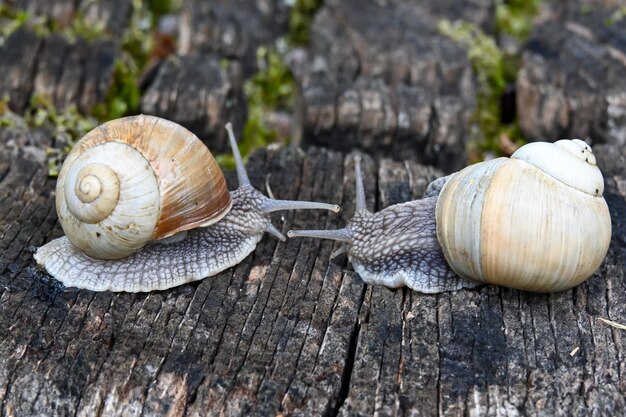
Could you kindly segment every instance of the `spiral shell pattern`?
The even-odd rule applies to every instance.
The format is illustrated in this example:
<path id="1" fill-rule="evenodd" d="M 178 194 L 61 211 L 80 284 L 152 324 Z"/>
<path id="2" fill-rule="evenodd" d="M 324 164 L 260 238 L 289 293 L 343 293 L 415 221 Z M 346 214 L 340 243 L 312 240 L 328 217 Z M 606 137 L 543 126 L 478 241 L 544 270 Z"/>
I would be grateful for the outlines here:
<path id="1" fill-rule="evenodd" d="M 58 215 L 64 231 L 71 242 L 90 257 L 101 259 L 118 259 L 132 254 L 152 240 L 161 239 L 182 231 L 211 224 L 222 218 L 231 207 L 231 201 L 223 175 L 212 155 L 196 136 L 178 124 L 157 117 L 140 115 L 116 120 L 101 125 L 82 138 L 65 160 L 58 179 L 56 203 Z"/>
<path id="2" fill-rule="evenodd" d="M 74 192 L 65 194 L 67 204 L 70 211 L 80 220 L 86 223 L 97 223 L 109 216 L 116 206 L 119 198 L 119 193 L 120 189 L 119 178 L 115 171 L 107 165 L 100 163 L 89 163 L 84 167 L 74 176 L 67 176 L 65 180 L 65 188 L 70 189 L 74 184 Z"/>

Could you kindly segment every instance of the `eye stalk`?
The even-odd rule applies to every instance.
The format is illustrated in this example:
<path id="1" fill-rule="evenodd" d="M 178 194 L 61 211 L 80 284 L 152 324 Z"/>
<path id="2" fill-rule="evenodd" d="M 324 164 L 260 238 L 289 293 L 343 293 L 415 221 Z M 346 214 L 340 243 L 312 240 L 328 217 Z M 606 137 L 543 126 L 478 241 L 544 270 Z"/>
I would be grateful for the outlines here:
<path id="1" fill-rule="evenodd" d="M 247 193 L 242 193 L 242 198 L 255 199 L 259 201 L 259 203 L 248 202 L 249 207 L 257 207 L 263 215 L 261 221 L 265 224 L 261 228 L 274 236 L 280 240 L 285 242 L 286 238 L 269 220 L 269 214 L 277 211 L 307 209 L 319 209 L 332 211 L 336 213 L 340 211 L 340 205 L 319 202 L 288 200 L 283 200 L 267 197 L 257 190 L 252 187 L 241 155 L 236 140 L 231 123 L 230 122 L 225 125 L 228 134 L 230 143 L 235 162 L 239 185 L 239 189 L 247 189 L 252 191 Z"/>

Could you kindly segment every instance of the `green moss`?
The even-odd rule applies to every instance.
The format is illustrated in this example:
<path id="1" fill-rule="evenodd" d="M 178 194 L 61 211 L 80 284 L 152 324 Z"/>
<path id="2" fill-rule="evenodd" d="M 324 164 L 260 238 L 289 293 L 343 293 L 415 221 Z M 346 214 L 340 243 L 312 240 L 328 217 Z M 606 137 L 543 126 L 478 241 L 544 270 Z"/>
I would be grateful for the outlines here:
<path id="1" fill-rule="evenodd" d="M 142 0 L 132 0 L 133 10 L 129 26 L 124 32 L 122 36 L 122 50 L 132 58 L 137 68 L 143 68 L 148 61 L 154 45 L 153 31 L 154 32 L 153 14 L 147 6 Z"/>
<path id="2" fill-rule="evenodd" d="M 519 57 L 507 55 L 501 51 L 493 37 L 486 34 L 477 26 L 468 22 L 457 22 L 441 21 L 439 25 L 440 32 L 467 48 L 467 53 L 477 79 L 478 88 L 477 95 L 477 108 L 472 118 L 478 129 L 472 132 L 468 146 L 470 155 L 476 155 L 476 159 L 481 159 L 486 151 L 499 156 L 502 153 L 499 143 L 500 137 L 505 137 L 511 142 L 520 145 L 526 143 L 516 120 L 509 124 L 502 123 L 501 100 L 507 87 L 514 84 L 519 67 Z M 532 30 L 534 19 L 541 6 L 541 0 L 497 0 L 495 4 L 496 20 L 496 34 L 509 36 L 521 42 L 529 36 Z"/>
<path id="3" fill-rule="evenodd" d="M 104 22 L 100 21 L 94 22 L 86 18 L 84 11 L 79 10 L 72 20 L 69 26 L 65 27 L 61 27 L 53 20 L 49 20 L 48 25 L 51 32 L 62 34 L 70 43 L 75 43 L 77 39 L 81 38 L 90 43 L 102 38 L 108 36 Z"/>
<path id="4" fill-rule="evenodd" d="M 56 148 L 48 151 L 49 156 L 48 160 L 50 175 L 57 175 L 60 164 L 76 141 L 99 123 L 139 112 L 140 100 L 139 78 L 143 69 L 150 60 L 154 44 L 154 32 L 159 17 L 180 6 L 180 0 L 132 0 L 132 13 L 129 26 L 121 35 L 121 55 L 115 62 L 113 80 L 111 87 L 103 103 L 97 104 L 92 110 L 92 115 L 81 115 L 74 106 L 60 112 L 56 109 L 49 98 L 38 95 L 33 96 L 30 105 L 23 118 L 29 128 L 44 127 L 50 130 L 56 139 L 55 144 Z M 79 37 L 89 42 L 108 39 L 119 39 L 119 34 L 108 32 L 103 22 L 94 23 L 87 20 L 83 11 L 79 10 L 69 25 L 63 28 L 56 21 L 42 17 L 34 17 L 23 11 L 16 10 L 5 4 L 0 4 L 0 42 L 20 27 L 26 26 L 34 30 L 40 36 L 46 36 L 52 33 L 59 33 L 72 43 Z M 0 100 L 0 125 L 8 125 L 13 123 L 14 117 L 20 117 L 5 110 L 8 99 Z"/>
<path id="5" fill-rule="evenodd" d="M 146 0 L 147 8 L 151 15 L 152 26 L 155 27 L 157 26 L 159 18 L 176 10 L 180 8 L 182 4 L 182 0 Z"/>
<path id="6" fill-rule="evenodd" d="M 69 42 L 74 43 L 78 37 L 91 42 L 102 37 L 111 36 L 106 34 L 103 22 L 91 22 L 85 16 L 84 12 L 79 10 L 75 15 L 69 25 L 65 26 L 61 26 L 58 22 L 45 16 L 34 16 L 23 10 L 17 10 L 5 4 L 0 6 L 0 36 L 5 39 L 20 27 L 26 27 L 35 32 L 38 36 L 43 37 L 56 33 L 66 38 Z"/>
<path id="7" fill-rule="evenodd" d="M 623 20 L 626 16 L 626 7 L 622 7 L 617 9 L 606 19 L 605 24 L 608 27 L 613 25 Z"/>
<path id="8" fill-rule="evenodd" d="M 478 78 L 479 86 L 482 90 L 494 90 L 498 92 L 502 91 L 505 87 L 507 82 L 503 54 L 495 42 L 493 38 L 487 35 L 476 25 L 469 22 L 459 21 L 453 23 L 447 20 L 439 21 L 438 28 L 440 32 L 466 48 L 468 57 L 473 67 Z"/>
<path id="9" fill-rule="evenodd" d="M 288 33 L 286 37 L 289 44 L 299 46 L 309 44 L 311 26 L 316 12 L 322 7 L 322 0 L 296 0 L 291 8 Z"/>
<path id="10" fill-rule="evenodd" d="M 115 61 L 113 83 L 104 101 L 95 105 L 92 110 L 92 114 L 101 121 L 106 121 L 137 113 L 140 105 L 140 91 L 138 83 L 139 71 L 134 61 L 129 58 L 128 54 L 124 54 Z"/>
<path id="11" fill-rule="evenodd" d="M 129 26 L 121 36 L 121 57 L 116 60 L 114 78 L 112 85 L 104 102 L 94 106 L 93 115 L 104 121 L 138 113 L 140 106 L 141 92 L 139 86 L 139 79 L 143 70 L 150 61 L 152 52 L 155 47 L 154 36 L 159 16 L 172 12 L 175 8 L 180 7 L 180 0 L 132 0 L 132 13 Z"/>
<path id="12" fill-rule="evenodd" d="M 247 120 L 244 126 L 243 135 L 239 142 L 241 154 L 245 157 L 253 150 L 277 141 L 279 137 L 278 133 L 265 124 L 265 115 L 275 111 L 292 112 L 296 88 L 292 73 L 284 63 L 282 54 L 275 48 L 259 47 L 257 51 L 257 64 L 260 70 L 244 83 L 244 92 L 247 100 L 248 108 Z M 230 155 L 219 155 L 216 160 L 225 168 L 231 168 L 235 165 Z"/>
<path id="13" fill-rule="evenodd" d="M 71 106 L 61 111 L 54 107 L 51 99 L 46 95 L 36 94 L 32 96 L 28 109 L 25 111 L 23 119 L 27 127 L 32 128 L 43 128 L 50 132 L 55 142 L 55 147 L 47 149 L 48 159 L 48 170 L 50 176 L 57 176 L 62 162 L 67 154 L 72 148 L 76 141 L 98 125 L 99 121 L 90 116 L 85 116 L 79 113 L 75 106 Z"/>
<path id="14" fill-rule="evenodd" d="M 244 87 L 249 104 L 254 105 L 261 105 L 270 109 L 277 110 L 292 109 L 295 89 L 294 80 L 290 70 L 284 63 L 283 56 L 275 49 L 261 46 L 257 50 L 257 64 L 260 70 L 248 80 Z"/>
<path id="15" fill-rule="evenodd" d="M 7 4 L 0 4 L 0 45 L 14 32 L 18 29 L 24 26 L 28 27 L 40 36 L 44 36 L 50 33 L 46 18 L 36 18 L 31 16 L 28 12 L 21 10 L 15 10 Z"/>
<path id="16" fill-rule="evenodd" d="M 474 123 L 478 125 L 479 129 L 470 139 L 469 147 L 480 155 L 487 151 L 500 154 L 498 143 L 500 136 L 505 134 L 514 142 L 522 144 L 524 140 L 516 123 L 505 125 L 501 122 L 501 110 L 500 101 L 508 85 L 514 82 L 517 72 L 518 65 L 513 57 L 506 57 L 496 44 L 493 38 L 487 35 L 477 26 L 471 23 L 461 21 L 453 23 L 446 20 L 439 22 L 439 31 L 465 47 L 477 80 L 477 108 L 472 117 Z"/>
<path id="17" fill-rule="evenodd" d="M 121 55 L 115 62 L 113 82 L 103 103 L 97 104 L 92 110 L 92 114 L 102 121 L 110 120 L 137 113 L 139 111 L 141 94 L 139 86 L 139 79 L 143 69 L 149 61 L 151 52 L 154 46 L 154 39 L 153 35 L 155 22 L 155 16 L 150 7 L 155 7 L 159 13 L 167 13 L 172 1 L 150 1 L 145 3 L 141 0 L 132 0 L 132 6 L 133 10 L 128 28 L 123 33 L 121 37 Z"/>
<path id="18" fill-rule="evenodd" d="M 498 33 L 506 34 L 520 40 L 526 39 L 532 31 L 534 18 L 539 11 L 541 4 L 541 0 L 496 0 L 496 28 Z"/>
<path id="19" fill-rule="evenodd" d="M 0 128 L 5 127 L 3 128 L 10 127 L 15 127 L 20 124 L 21 118 L 13 113 L 10 109 L 8 104 L 10 99 L 8 94 L 3 95 L 5 96 L 0 97 Z"/>

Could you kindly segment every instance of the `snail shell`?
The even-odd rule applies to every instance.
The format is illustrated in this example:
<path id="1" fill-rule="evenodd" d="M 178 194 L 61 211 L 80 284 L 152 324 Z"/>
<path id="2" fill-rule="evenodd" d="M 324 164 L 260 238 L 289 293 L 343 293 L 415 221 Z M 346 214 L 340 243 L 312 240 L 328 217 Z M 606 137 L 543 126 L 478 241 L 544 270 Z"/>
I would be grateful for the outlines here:
<path id="1" fill-rule="evenodd" d="M 436 209 L 437 236 L 449 265 L 460 277 L 531 291 L 554 292 L 573 287 L 588 278 L 599 267 L 607 253 L 611 236 L 611 221 L 607 205 L 603 197 L 603 179 L 590 147 L 582 140 L 562 140 L 554 143 L 538 142 L 523 146 L 509 158 L 501 158 L 470 166 L 452 176 L 443 187 L 438 199 Z"/>
<path id="2" fill-rule="evenodd" d="M 165 238 L 182 231 L 215 223 L 228 213 L 232 203 L 223 174 L 210 152 L 194 134 L 177 124 L 154 116 L 140 115 L 110 121 L 90 131 L 79 141 L 65 160 L 58 179 L 56 191 L 56 209 L 65 234 L 73 244 L 89 256 L 100 259 L 116 259 L 126 257 L 153 240 Z"/>

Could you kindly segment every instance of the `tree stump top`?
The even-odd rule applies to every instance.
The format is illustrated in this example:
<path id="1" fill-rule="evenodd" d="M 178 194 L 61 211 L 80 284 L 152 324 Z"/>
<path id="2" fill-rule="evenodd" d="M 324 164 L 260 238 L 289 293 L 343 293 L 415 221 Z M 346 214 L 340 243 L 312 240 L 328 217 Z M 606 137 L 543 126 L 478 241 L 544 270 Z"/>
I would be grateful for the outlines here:
<path id="1" fill-rule="evenodd" d="M 626 176 L 610 168 L 610 158 L 625 158 L 618 150 L 600 160 L 608 168 L 606 196 L 613 220 L 614 234 L 609 254 L 599 271 L 584 284 L 559 294 L 535 294 L 494 286 L 437 295 L 368 286 L 347 266 L 345 257 L 329 260 L 334 242 L 295 238 L 283 243 L 267 235 L 245 262 L 216 276 L 165 291 L 142 294 L 97 293 L 64 287 L 36 268 L 32 256 L 34 248 L 61 234 L 53 206 L 53 180 L 47 179 L 42 166 L 25 153 L 4 145 L 0 153 L 0 195 L 5 208 L 0 215 L 0 414 L 11 416 L 44 415 L 323 415 L 384 414 L 465 415 L 469 414 L 542 415 L 619 415 L 624 412 L 626 387 L 623 332 L 601 320 L 626 323 L 626 281 L 623 274 L 626 251 Z M 275 222 L 284 232 L 290 228 L 341 227 L 354 209 L 354 181 L 352 156 L 313 147 L 306 152 L 289 150 L 255 152 L 248 165 L 254 185 L 263 187 L 267 177 L 277 197 L 341 202 L 344 213 L 300 212 L 276 216 Z M 378 209 L 420 196 L 438 172 L 412 162 L 374 161 L 366 156 L 364 170 L 369 207 Z"/>

